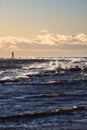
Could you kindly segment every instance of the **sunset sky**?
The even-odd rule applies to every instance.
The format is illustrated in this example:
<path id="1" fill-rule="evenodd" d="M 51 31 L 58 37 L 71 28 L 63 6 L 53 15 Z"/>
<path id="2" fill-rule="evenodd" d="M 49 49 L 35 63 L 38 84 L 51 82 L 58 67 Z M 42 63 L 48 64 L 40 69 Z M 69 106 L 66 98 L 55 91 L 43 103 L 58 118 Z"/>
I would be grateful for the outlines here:
<path id="1" fill-rule="evenodd" d="M 16 57 L 32 57 L 30 56 L 42 57 L 40 56 L 47 57 L 52 56 L 56 57 L 61 56 L 87 56 L 87 0 L 0 0 L 0 57 L 10 57 L 12 51 L 16 52 Z"/>

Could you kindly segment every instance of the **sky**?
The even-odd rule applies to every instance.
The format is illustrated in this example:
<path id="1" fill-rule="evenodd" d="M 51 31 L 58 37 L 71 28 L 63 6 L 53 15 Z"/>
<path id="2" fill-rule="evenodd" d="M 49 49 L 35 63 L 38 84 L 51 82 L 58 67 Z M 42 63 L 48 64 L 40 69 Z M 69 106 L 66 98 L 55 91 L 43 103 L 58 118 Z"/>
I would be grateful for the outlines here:
<path id="1" fill-rule="evenodd" d="M 70 56 L 87 56 L 87 4 L 87 0 L 0 0 L 0 57 L 9 57 L 11 56 L 11 52 L 14 51 L 17 58 L 18 57 L 42 57 L 40 56 L 47 57 Z"/>

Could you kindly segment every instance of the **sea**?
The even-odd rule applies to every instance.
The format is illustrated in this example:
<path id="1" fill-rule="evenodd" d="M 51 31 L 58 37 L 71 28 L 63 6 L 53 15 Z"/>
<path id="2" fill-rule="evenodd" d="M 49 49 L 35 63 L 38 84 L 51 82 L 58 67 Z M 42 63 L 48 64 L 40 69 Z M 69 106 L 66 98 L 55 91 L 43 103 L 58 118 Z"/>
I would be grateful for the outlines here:
<path id="1" fill-rule="evenodd" d="M 51 58 L 40 58 L 18 59 L 0 59 L 0 130 L 87 130 L 87 57 L 58 57 L 54 58 L 50 57 Z"/>

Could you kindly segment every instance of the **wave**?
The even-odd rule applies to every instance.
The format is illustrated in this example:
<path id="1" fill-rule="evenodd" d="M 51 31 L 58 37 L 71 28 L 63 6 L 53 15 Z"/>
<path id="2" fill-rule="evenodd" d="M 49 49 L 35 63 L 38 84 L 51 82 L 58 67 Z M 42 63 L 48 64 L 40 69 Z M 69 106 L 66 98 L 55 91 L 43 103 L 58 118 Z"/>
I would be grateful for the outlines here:
<path id="1" fill-rule="evenodd" d="M 69 96 L 80 97 L 86 97 L 87 95 L 87 94 L 72 94 L 60 93 L 53 93 L 51 94 L 46 94 L 42 96 L 47 97 L 54 97 L 65 96 L 63 97 L 68 96 L 71 97 Z"/>
<path id="2" fill-rule="evenodd" d="M 1 85 L 2 83 L 5 84 L 9 85 L 7 84 L 12 85 L 28 85 L 32 86 L 36 85 L 45 86 L 43 85 L 47 86 L 51 86 L 55 85 L 53 86 L 58 85 L 62 85 L 69 84 L 67 85 L 71 84 L 74 84 L 82 82 L 86 83 L 85 82 L 87 83 L 87 75 L 86 77 L 82 77 L 81 79 L 81 77 L 74 79 L 67 79 L 61 80 L 61 79 L 58 81 L 45 81 L 47 82 L 38 81 L 34 82 L 31 80 L 26 76 L 22 77 L 18 77 L 10 79 L 11 78 L 7 79 L 0 80 Z"/>
<path id="3" fill-rule="evenodd" d="M 52 81 L 39 83 L 39 84 L 44 85 L 57 85 L 64 84 L 68 84 L 79 83 L 77 82 L 82 81 L 87 82 L 87 78 L 82 78 L 84 79 L 78 78 L 76 79 L 67 79 L 56 81 Z M 35 83 L 34 82 L 34 84 L 35 84 Z"/>
<path id="4" fill-rule="evenodd" d="M 71 74 L 70 73 L 70 72 L 74 72 L 81 71 L 81 69 L 77 67 L 75 68 L 70 68 L 70 69 L 65 71 L 65 73 L 59 73 L 54 71 L 49 71 L 41 72 L 37 73 L 39 72 L 12 72 L 14 73 L 7 71 L 9 72 L 1 72 L 4 73 L 0 75 L 0 83 L 11 82 L 17 82 L 21 80 L 21 81 L 27 79 L 32 79 L 39 78 L 39 80 L 42 76 L 42 78 L 45 77 L 51 77 L 52 78 L 53 77 L 54 79 L 54 76 L 60 76 L 60 80 L 56 81 L 43 82 L 40 84 L 44 85 L 42 84 L 49 85 L 55 84 L 53 85 L 59 84 L 71 82 L 75 81 L 75 82 L 81 79 L 82 80 L 87 77 L 84 73 L 82 74 L 83 73 L 78 73 L 80 74 L 76 77 L 73 77 L 70 79 L 71 78 L 67 79 L 67 77 L 68 75 L 66 74 Z M 63 75 L 65 74 L 67 75 L 66 76 Z M 86 73 L 86 68 L 85 71 Z M 34 84 L 36 83 L 31 83 Z M 37 82 L 36 84 L 38 84 Z M 61 79 L 62 78 L 64 79 Z"/>
<path id="5" fill-rule="evenodd" d="M 61 72 L 59 71 L 82 71 L 87 70 L 87 58 L 60 58 L 53 61 L 51 61 L 50 60 L 48 69 L 57 71 Z"/>
<path id="6" fill-rule="evenodd" d="M 14 83 L 15 82 L 16 83 L 20 81 L 22 81 L 22 82 L 27 79 L 29 78 L 25 75 L 21 75 L 19 76 L 4 76 L 4 77 L 0 79 L 0 83 Z"/>
<path id="7" fill-rule="evenodd" d="M 46 94 L 32 95 L 28 95 L 24 98 L 49 98 L 62 97 L 72 97 L 70 96 L 74 97 L 78 97 L 82 98 L 83 97 L 87 97 L 87 94 L 76 94 L 66 93 L 68 94 L 64 93 L 53 93 L 51 94 Z"/>
<path id="8" fill-rule="evenodd" d="M 13 82 L 17 83 L 21 82 L 21 84 L 23 83 L 31 85 L 55 85 L 69 83 L 77 82 L 81 80 L 83 81 L 87 80 L 86 76 L 83 75 L 86 73 L 87 73 L 87 59 L 85 58 L 57 58 L 55 59 L 51 59 L 47 60 L 40 59 L 40 61 L 39 63 L 39 59 L 35 60 L 17 60 L 9 61 L 11 60 L 5 61 L 3 59 L 3 64 L 0 65 L 1 67 L 5 66 L 7 70 L 3 70 L 3 68 L 0 72 L 0 83 L 15 83 Z M 10 68 L 12 66 L 13 68 L 15 67 L 20 66 L 23 68 L 17 68 L 15 69 Z M 9 69 L 8 67 L 7 67 L 10 62 Z M 44 82 L 41 81 L 43 81 L 42 77 L 43 79 L 44 77 Z M 54 81 L 57 79 L 58 79 L 58 81 Z M 14 62 L 14 66 L 13 64 Z M 8 64 L 5 64 L 6 63 Z"/>
<path id="9" fill-rule="evenodd" d="M 64 107 L 59 107 L 54 110 L 52 110 L 44 112 L 34 113 L 28 114 L 24 113 L 26 114 L 21 114 L 6 116 L 0 117 L 0 120 L 8 120 L 19 119 L 30 118 L 34 118 L 43 117 L 56 115 L 61 114 L 66 114 L 66 115 L 71 113 L 71 114 L 76 111 L 80 111 L 87 110 L 87 107 L 85 106 L 72 106 L 74 107 L 70 107 L 62 108 Z"/>
<path id="10" fill-rule="evenodd" d="M 20 65 L 3 65 L 5 66 L 0 66 L 0 70 L 4 70 L 15 69 L 22 69 L 22 66 Z"/>

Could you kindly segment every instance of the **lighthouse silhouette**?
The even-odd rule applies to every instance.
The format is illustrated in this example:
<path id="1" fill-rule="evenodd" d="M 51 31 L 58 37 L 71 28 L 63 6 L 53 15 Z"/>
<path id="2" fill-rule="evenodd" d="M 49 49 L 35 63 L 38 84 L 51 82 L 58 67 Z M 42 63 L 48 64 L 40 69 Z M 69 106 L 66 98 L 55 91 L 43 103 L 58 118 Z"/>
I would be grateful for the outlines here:
<path id="1" fill-rule="evenodd" d="M 12 52 L 12 59 L 14 59 L 14 52 Z"/>

